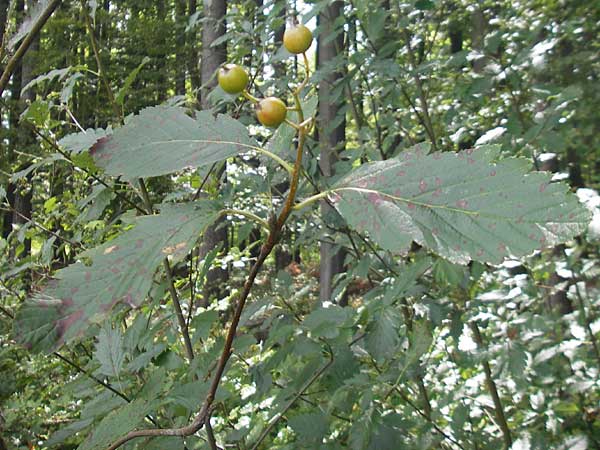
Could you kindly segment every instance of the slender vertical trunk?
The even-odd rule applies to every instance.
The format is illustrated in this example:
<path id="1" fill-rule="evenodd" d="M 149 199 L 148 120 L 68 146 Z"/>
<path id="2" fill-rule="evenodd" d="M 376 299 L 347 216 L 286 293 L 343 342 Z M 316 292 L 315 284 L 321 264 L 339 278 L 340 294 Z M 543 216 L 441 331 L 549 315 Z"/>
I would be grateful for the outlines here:
<path id="1" fill-rule="evenodd" d="M 9 1 L 7 0 L 0 0 L 0 41 L 2 40 L 7 24 L 7 13 Z M 2 212 L 0 214 L 0 218 L 2 221 L 2 237 L 6 238 L 10 232 L 12 226 L 9 215 L 8 213 Z M 8 150 L 5 145 L 0 145 L 0 161 L 10 164 L 10 161 L 8 157 Z M 4 113 L 0 104 L 0 142 L 3 141 L 5 136 L 4 131 Z M 8 167 L 0 167 L 9 173 Z M 10 190 L 10 185 L 8 185 L 7 191 Z M 7 196 L 12 193 L 7 192 Z"/>
<path id="2" fill-rule="evenodd" d="M 195 25 L 187 36 L 187 47 L 188 51 L 187 58 L 187 69 L 190 75 L 191 86 L 193 91 L 197 92 L 197 96 L 199 99 L 200 88 L 201 84 L 199 68 L 199 60 L 197 48 L 197 28 Z M 188 0 L 188 18 L 197 13 L 197 0 Z"/>
<path id="3" fill-rule="evenodd" d="M 223 36 L 226 30 L 225 24 L 226 0 L 204 0 L 204 19 L 202 31 L 202 55 L 200 67 L 201 81 L 200 104 L 202 109 L 208 109 L 212 106 L 207 95 L 216 85 L 216 71 L 226 60 L 226 43 L 214 46 L 213 42 Z M 204 234 L 202 243 L 199 250 L 199 255 L 201 259 L 214 248 L 221 246 L 222 250 L 227 251 L 228 245 L 228 229 L 225 216 L 214 224 L 208 227 Z M 228 279 L 228 269 L 214 268 L 207 273 L 203 301 L 205 305 L 211 297 L 221 297 L 226 291 L 226 283 Z M 225 170 L 224 166 L 214 175 L 220 179 Z"/>
<path id="4" fill-rule="evenodd" d="M 471 18 L 472 30 L 471 37 L 473 50 L 479 51 L 482 54 L 473 60 L 473 70 L 477 73 L 482 72 L 486 64 L 486 59 L 483 55 L 484 47 L 484 42 L 487 25 L 487 21 L 481 7 L 477 6 L 473 12 Z"/>
<path id="5" fill-rule="evenodd" d="M 19 118 L 21 113 L 25 107 L 25 101 L 33 101 L 35 97 L 34 89 L 29 89 L 20 97 L 20 90 L 35 77 L 34 73 L 39 47 L 39 34 L 33 41 L 23 59 L 19 71 L 21 76 L 13 76 L 13 84 L 11 92 L 19 100 L 15 105 L 13 121 L 11 125 L 15 130 L 13 145 L 26 152 L 35 154 L 35 137 L 30 129 L 23 126 L 19 126 Z M 14 212 L 12 219 L 12 224 L 23 224 L 27 223 L 32 214 L 32 206 L 33 188 L 31 182 L 31 174 L 25 178 L 25 183 L 22 182 L 15 186 L 14 191 L 14 200 L 12 205 Z M 31 239 L 25 239 L 23 256 L 29 256 L 31 252 Z M 24 6 L 24 2 L 19 2 L 16 7 L 22 11 Z M 28 8 L 32 7 L 33 2 L 28 0 L 27 4 Z M 19 167 L 19 170 L 26 168 L 29 163 Z"/>
<path id="6" fill-rule="evenodd" d="M 185 65 L 185 53 L 186 49 L 185 42 L 185 27 L 187 22 L 186 11 L 186 0 L 175 0 L 175 20 L 176 38 L 175 61 L 176 66 L 175 93 L 178 95 L 184 95 L 185 93 L 186 70 Z"/>
<path id="7" fill-rule="evenodd" d="M 334 97 L 335 84 L 344 77 L 341 71 L 333 71 L 324 75 L 319 86 L 318 133 L 320 148 L 320 167 L 325 178 L 334 176 L 334 164 L 338 157 L 338 152 L 343 150 L 345 143 L 345 120 L 341 121 L 335 128 L 331 128 L 331 123 L 338 123 L 338 114 L 343 114 L 341 110 L 340 99 Z M 344 33 L 336 28 L 335 23 L 337 19 L 343 15 L 343 1 L 333 1 L 319 15 L 318 20 L 321 31 L 318 41 L 317 66 L 321 69 L 338 56 L 344 49 Z M 330 301 L 333 288 L 333 277 L 343 271 L 345 252 L 337 249 L 331 243 L 321 243 L 320 250 L 320 302 Z M 336 213 L 328 203 L 321 202 L 321 212 L 324 222 L 328 221 L 328 216 Z M 337 33 L 333 39 L 332 35 Z"/>
<path id="8" fill-rule="evenodd" d="M 200 67 L 201 79 L 201 85 L 200 104 L 202 109 L 209 109 L 211 105 L 208 98 L 208 94 L 216 85 L 216 79 L 215 75 L 217 70 L 226 60 L 227 52 L 226 43 L 222 43 L 216 46 L 211 45 L 215 41 L 224 35 L 226 30 L 225 26 L 226 0 L 204 0 L 204 19 L 202 31 L 202 47 Z"/>

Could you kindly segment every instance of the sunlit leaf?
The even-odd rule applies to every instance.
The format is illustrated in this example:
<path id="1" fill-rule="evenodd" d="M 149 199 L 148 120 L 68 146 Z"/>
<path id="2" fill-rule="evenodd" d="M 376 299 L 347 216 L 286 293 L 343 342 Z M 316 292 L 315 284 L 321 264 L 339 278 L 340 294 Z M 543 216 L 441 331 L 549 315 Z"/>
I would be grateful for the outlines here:
<path id="1" fill-rule="evenodd" d="M 436 153 L 427 155 L 419 149 L 406 151 L 394 159 L 363 165 L 335 185 L 329 197 L 342 216 L 357 230 L 369 233 L 370 237 L 385 249 L 395 252 L 406 252 L 412 240 L 455 262 L 465 263 L 472 259 L 496 264 L 508 255 L 522 256 L 569 239 L 584 231 L 590 216 L 563 184 L 550 182 L 550 174 L 540 172 L 528 173 L 530 164 L 526 159 L 508 158 L 494 162 L 499 152 L 499 146 L 485 146 L 458 153 Z"/>

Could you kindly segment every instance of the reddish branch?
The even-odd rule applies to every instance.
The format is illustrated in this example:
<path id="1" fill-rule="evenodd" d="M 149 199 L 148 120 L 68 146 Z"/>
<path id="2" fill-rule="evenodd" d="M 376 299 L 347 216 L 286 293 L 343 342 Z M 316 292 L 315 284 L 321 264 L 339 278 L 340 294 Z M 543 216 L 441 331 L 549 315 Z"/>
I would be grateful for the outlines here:
<path id="1" fill-rule="evenodd" d="M 233 343 L 244 307 L 258 274 L 264 263 L 278 242 L 284 225 L 292 211 L 294 205 L 302 164 L 303 149 L 306 135 L 311 124 L 305 123 L 299 96 L 300 91 L 304 88 L 308 79 L 308 62 L 305 55 L 304 56 L 307 72 L 306 78 L 295 91 L 294 96 L 298 112 L 300 126 L 297 126 L 298 136 L 297 152 L 289 192 L 284 205 L 279 215 L 270 222 L 270 230 L 256 261 L 250 270 L 235 308 L 231 324 L 228 330 L 222 352 L 217 364 L 211 385 L 200 410 L 192 422 L 188 425 L 180 428 L 162 429 L 147 429 L 132 431 L 111 445 L 107 450 L 115 450 L 126 442 L 139 437 L 166 436 L 189 436 L 197 432 L 206 424 L 212 410 L 215 397 L 227 364 L 233 352 Z"/>

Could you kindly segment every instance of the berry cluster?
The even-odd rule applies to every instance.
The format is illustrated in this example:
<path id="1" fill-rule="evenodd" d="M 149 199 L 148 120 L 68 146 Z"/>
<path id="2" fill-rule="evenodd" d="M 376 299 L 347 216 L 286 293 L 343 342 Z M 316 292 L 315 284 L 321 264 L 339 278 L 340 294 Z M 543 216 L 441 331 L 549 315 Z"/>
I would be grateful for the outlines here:
<path id="1" fill-rule="evenodd" d="M 246 90 L 249 80 L 249 76 L 245 69 L 238 65 L 234 64 L 227 64 L 218 70 L 217 76 L 220 87 L 227 93 L 236 95 L 241 94 L 255 103 L 256 115 L 259 122 L 268 127 L 277 127 L 286 120 L 287 111 L 288 109 L 285 103 L 278 97 L 267 97 L 259 100 L 249 94 Z M 291 54 L 304 54 L 312 44 L 313 37 L 311 31 L 305 26 L 301 24 L 295 24 L 284 31 L 283 42 L 284 46 Z"/>

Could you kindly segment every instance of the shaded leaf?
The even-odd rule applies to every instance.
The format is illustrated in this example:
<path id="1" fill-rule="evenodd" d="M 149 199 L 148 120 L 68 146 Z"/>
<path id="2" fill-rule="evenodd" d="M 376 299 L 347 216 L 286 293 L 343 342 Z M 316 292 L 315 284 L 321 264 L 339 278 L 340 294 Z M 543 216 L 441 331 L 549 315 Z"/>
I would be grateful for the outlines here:
<path id="1" fill-rule="evenodd" d="M 84 252 L 80 257 L 92 259 L 89 266 L 80 261 L 60 270 L 44 289 L 25 301 L 18 313 L 14 325 L 14 333 L 18 341 L 28 347 L 38 351 L 52 351 L 69 341 L 81 335 L 91 323 L 101 322 L 116 304 L 125 303 L 135 308 L 144 301 L 152 284 L 152 278 L 162 260 L 167 256 L 174 261 L 181 260 L 195 243 L 199 235 L 218 215 L 218 204 L 213 202 L 199 202 L 189 204 L 163 205 L 159 215 L 139 217 L 135 221 L 135 228 L 92 250 Z"/>
<path id="2" fill-rule="evenodd" d="M 363 165 L 335 185 L 329 197 L 342 216 L 357 230 L 367 232 L 381 247 L 394 252 L 405 252 L 413 240 L 429 248 L 454 262 L 466 263 L 471 259 L 498 264 L 507 255 L 524 256 L 535 250 L 563 242 L 584 231 L 589 219 L 589 214 L 563 184 L 550 183 L 551 174 L 536 172 L 527 174 L 529 163 L 526 159 L 510 158 L 493 162 L 499 151 L 498 146 L 484 146 L 458 153 L 436 153 L 427 155 L 420 149 L 407 151 L 393 159 Z"/>
<path id="3" fill-rule="evenodd" d="M 124 359 L 123 344 L 123 335 L 119 329 L 114 329 L 109 326 L 104 326 L 101 330 L 98 336 L 98 340 L 96 347 L 95 358 L 101 363 L 101 367 L 97 370 L 104 375 L 118 377 L 121 371 Z"/>
<path id="4" fill-rule="evenodd" d="M 198 112 L 196 118 L 189 117 L 184 108 L 159 106 L 144 109 L 137 116 L 130 116 L 123 127 L 114 130 L 113 134 L 101 139 L 91 148 L 90 153 L 98 165 L 111 175 L 120 176 L 125 180 L 162 175 L 187 168 L 193 168 L 211 164 L 252 149 L 258 145 L 249 136 L 246 127 L 239 122 L 225 115 L 214 116 L 208 111 Z"/>
<path id="5" fill-rule="evenodd" d="M 115 97 L 115 102 L 120 105 L 123 105 L 126 95 L 131 86 L 135 80 L 137 76 L 143 67 L 150 61 L 150 57 L 144 57 L 141 63 L 132 71 L 129 74 L 124 81 L 122 86 Z"/>
<path id="6" fill-rule="evenodd" d="M 138 426 L 145 416 L 149 414 L 159 403 L 157 397 L 161 390 L 164 384 L 164 371 L 160 370 L 152 375 L 142 390 L 138 398 L 114 411 L 107 415 L 94 429 L 92 433 L 78 448 L 78 450 L 103 450 L 110 446 L 113 442 Z"/>
<path id="7" fill-rule="evenodd" d="M 44 447 L 50 447 L 62 443 L 66 439 L 71 436 L 79 432 L 89 426 L 93 422 L 93 418 L 89 418 L 87 419 L 75 421 L 64 427 L 59 430 L 51 435 L 49 439 L 44 442 Z"/>
<path id="8" fill-rule="evenodd" d="M 372 320 L 367 327 L 365 339 L 366 348 L 371 355 L 378 363 L 382 363 L 387 359 L 394 356 L 399 342 L 398 331 L 398 327 L 401 322 L 401 318 L 399 312 L 392 306 L 380 308 L 375 314 Z"/>
<path id="9" fill-rule="evenodd" d="M 291 417 L 288 421 L 289 425 L 300 438 L 299 442 L 306 443 L 321 443 L 323 438 L 327 432 L 328 428 L 328 424 L 327 417 L 320 411 L 315 411 L 317 412 L 301 414 Z"/>

